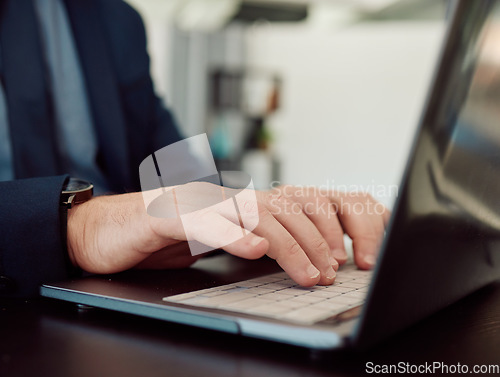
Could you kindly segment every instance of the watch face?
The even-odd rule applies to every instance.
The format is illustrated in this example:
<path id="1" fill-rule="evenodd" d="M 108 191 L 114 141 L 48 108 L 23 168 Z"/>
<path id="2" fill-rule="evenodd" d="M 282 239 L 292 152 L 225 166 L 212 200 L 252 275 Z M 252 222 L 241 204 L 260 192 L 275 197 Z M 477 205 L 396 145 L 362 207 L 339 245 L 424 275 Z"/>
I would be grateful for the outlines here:
<path id="1" fill-rule="evenodd" d="M 93 186 L 90 182 L 81 179 L 75 178 L 70 178 L 63 189 L 63 192 L 77 192 L 87 190 L 94 187 Z"/>

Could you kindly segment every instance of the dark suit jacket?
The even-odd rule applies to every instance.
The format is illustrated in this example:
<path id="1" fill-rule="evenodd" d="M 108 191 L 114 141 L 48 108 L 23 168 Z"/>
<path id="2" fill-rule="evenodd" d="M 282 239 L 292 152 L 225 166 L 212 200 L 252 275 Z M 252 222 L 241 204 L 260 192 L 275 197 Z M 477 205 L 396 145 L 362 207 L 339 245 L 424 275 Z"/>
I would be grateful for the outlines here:
<path id="1" fill-rule="evenodd" d="M 61 223 L 59 211 L 59 199 L 61 188 L 66 177 L 61 169 L 55 141 L 52 101 L 32 0 L 7 0 L 2 10 L 1 35 L 3 62 L 2 77 L 7 99 L 16 181 L 0 183 L 0 297 L 36 295 L 40 283 L 67 278 L 68 271 L 61 234 Z M 164 108 L 154 92 L 149 72 L 149 58 L 146 51 L 146 38 L 142 21 L 138 13 L 121 0 L 65 0 L 84 76 L 98 141 L 98 163 L 109 180 L 109 185 L 115 193 L 139 189 L 138 167 L 142 160 L 156 150 L 180 139 L 171 114 Z"/>

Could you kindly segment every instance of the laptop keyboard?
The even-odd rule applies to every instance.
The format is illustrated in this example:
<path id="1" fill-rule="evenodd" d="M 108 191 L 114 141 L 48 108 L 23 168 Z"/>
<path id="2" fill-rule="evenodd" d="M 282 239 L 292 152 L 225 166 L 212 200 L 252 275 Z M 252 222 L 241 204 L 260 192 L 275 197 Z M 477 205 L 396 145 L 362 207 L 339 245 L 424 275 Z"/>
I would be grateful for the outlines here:
<path id="1" fill-rule="evenodd" d="M 327 286 L 302 287 L 298 285 L 283 272 L 225 285 L 162 298 L 164 301 L 200 307 L 219 309 L 260 316 L 303 324 L 311 324 L 331 317 L 363 304 L 366 296 L 371 278 L 372 271 L 360 271 L 353 265 L 343 267 L 339 270 L 334 285 Z"/>

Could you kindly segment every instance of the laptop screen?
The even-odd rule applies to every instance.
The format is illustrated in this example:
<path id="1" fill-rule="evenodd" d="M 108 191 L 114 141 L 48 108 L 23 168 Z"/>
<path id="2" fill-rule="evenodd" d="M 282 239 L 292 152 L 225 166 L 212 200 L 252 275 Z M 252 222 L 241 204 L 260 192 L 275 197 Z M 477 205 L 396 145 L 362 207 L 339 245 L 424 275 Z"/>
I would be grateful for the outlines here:
<path id="1" fill-rule="evenodd" d="M 500 277 L 500 1 L 482 0 L 457 2 L 450 23 L 446 40 L 411 153 L 383 251 L 360 330 L 364 343 L 385 336 L 449 304 Z M 388 315 L 389 307 L 392 321 L 379 321 Z"/>
<path id="2" fill-rule="evenodd" d="M 453 31 L 457 37 L 449 48 L 454 52 L 444 68 L 447 72 L 442 73 L 444 80 L 441 90 L 436 92 L 430 103 L 430 110 L 435 104 L 435 110 L 430 112 L 423 125 L 430 143 L 429 148 L 435 149 L 426 160 L 426 182 L 420 195 L 425 193 L 420 210 L 424 209 L 429 211 L 429 215 L 438 214 L 446 220 L 457 221 L 469 230 L 471 236 L 486 237 L 490 234 L 498 235 L 500 228 L 500 3 L 496 1 L 473 1 L 468 8 L 468 13 L 460 27 Z M 463 227 L 457 227 L 457 236 L 462 235 Z"/>

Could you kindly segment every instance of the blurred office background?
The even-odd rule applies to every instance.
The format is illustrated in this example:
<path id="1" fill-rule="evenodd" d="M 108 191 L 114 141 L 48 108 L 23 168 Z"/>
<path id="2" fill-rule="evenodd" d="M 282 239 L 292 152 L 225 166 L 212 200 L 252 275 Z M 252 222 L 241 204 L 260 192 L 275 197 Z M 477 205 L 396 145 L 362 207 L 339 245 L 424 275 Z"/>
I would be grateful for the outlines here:
<path id="1" fill-rule="evenodd" d="M 288 184 L 311 185 L 333 188 L 359 188 L 370 192 L 388 205 L 392 203 L 426 96 L 446 29 L 445 17 L 448 5 L 446 0 L 127 0 L 143 15 L 148 35 L 153 77 L 157 91 L 173 111 L 186 136 L 208 132 L 214 154 L 221 169 L 242 169 L 251 174 L 258 188 L 267 188 L 273 179 Z"/>

